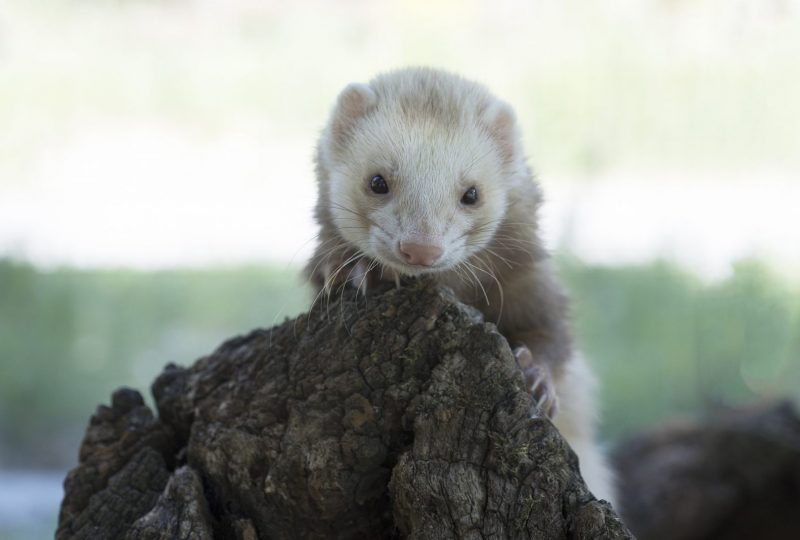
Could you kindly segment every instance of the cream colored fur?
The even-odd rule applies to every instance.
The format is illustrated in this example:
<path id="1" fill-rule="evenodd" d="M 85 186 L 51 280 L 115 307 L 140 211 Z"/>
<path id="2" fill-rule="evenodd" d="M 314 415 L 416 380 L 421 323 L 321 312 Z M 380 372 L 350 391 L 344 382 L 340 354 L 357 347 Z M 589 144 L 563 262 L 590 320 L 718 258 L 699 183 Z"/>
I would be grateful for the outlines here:
<path id="1" fill-rule="evenodd" d="M 613 499 L 613 484 L 604 456 L 594 438 L 595 415 L 594 384 L 587 364 L 574 353 L 566 300 L 538 235 L 538 213 L 542 192 L 528 169 L 513 109 L 478 84 L 444 72 L 427 69 L 405 69 L 381 75 L 366 84 L 351 84 L 342 91 L 318 145 L 317 170 L 319 189 L 316 218 L 320 225 L 320 243 L 305 272 L 322 294 L 336 291 L 335 284 L 354 281 L 360 287 L 375 279 L 426 273 L 453 289 L 461 300 L 482 310 L 487 320 L 494 322 L 513 347 L 525 347 L 540 376 L 531 392 L 554 414 L 554 421 L 579 457 L 582 473 L 590 489 L 599 497 Z M 408 265 L 398 247 L 401 240 L 440 242 L 444 253 L 432 267 Z M 389 193 L 379 195 L 370 190 L 370 178 L 380 174 L 389 186 Z M 478 204 L 464 206 L 460 197 L 471 187 L 478 189 Z"/>

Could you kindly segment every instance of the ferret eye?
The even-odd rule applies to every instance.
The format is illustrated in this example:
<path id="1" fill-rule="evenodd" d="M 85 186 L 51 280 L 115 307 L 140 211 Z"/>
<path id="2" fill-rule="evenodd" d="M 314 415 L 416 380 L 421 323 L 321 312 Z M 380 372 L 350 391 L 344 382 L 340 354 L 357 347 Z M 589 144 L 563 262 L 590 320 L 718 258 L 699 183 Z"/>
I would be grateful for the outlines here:
<path id="1" fill-rule="evenodd" d="M 478 194 L 477 189 L 473 186 L 468 189 L 464 194 L 461 199 L 461 203 L 467 205 L 471 205 L 475 204 L 478 200 Z"/>
<path id="2" fill-rule="evenodd" d="M 380 175 L 376 175 L 371 178 L 370 183 L 370 187 L 373 192 L 377 194 L 385 194 L 389 192 L 389 188 L 387 183 L 384 178 Z"/>

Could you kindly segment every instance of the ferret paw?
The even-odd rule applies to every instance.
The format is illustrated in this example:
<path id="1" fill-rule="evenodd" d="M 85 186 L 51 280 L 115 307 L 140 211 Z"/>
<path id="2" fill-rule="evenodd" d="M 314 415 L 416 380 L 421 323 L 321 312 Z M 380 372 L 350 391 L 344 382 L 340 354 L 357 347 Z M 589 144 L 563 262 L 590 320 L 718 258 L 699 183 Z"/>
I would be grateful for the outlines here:
<path id="1" fill-rule="evenodd" d="M 550 369 L 545 365 L 535 360 L 530 350 L 526 347 L 522 346 L 514 349 L 514 356 L 524 375 L 527 387 L 534 398 L 538 409 L 540 413 L 551 419 L 555 416 L 558 410 L 558 398 Z"/>
<path id="2" fill-rule="evenodd" d="M 357 290 L 362 294 L 366 294 L 367 290 L 371 286 L 372 272 L 368 272 L 368 264 L 361 260 L 352 263 L 343 265 L 326 264 L 322 270 L 324 278 L 324 288 L 328 294 L 336 290 L 340 291 L 345 288 L 353 288 Z"/>
<path id="3" fill-rule="evenodd" d="M 352 268 L 347 277 L 347 285 L 355 289 L 362 294 L 366 295 L 368 288 L 372 287 L 371 281 L 374 277 L 368 268 L 368 264 L 361 259 L 352 265 Z"/>

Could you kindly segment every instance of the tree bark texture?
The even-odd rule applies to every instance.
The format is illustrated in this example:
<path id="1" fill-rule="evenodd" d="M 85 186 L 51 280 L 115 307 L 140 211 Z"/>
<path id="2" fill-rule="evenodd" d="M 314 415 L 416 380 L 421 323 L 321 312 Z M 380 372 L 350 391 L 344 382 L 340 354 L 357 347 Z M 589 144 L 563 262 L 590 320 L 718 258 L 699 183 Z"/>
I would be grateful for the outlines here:
<path id="1" fill-rule="evenodd" d="M 158 413 L 157 419 L 135 391 L 123 388 L 114 393 L 110 407 L 100 406 L 91 420 L 81 448 L 79 465 L 67 476 L 56 538 L 196 539 L 399 538 L 632 538 L 608 503 L 595 500 L 580 477 L 576 457 L 549 421 L 532 414 L 533 403 L 506 340 L 474 310 L 457 302 L 449 292 L 419 281 L 366 298 L 347 291 L 339 301 L 320 305 L 311 312 L 269 330 L 260 330 L 228 341 L 189 368 L 169 365 L 152 386 Z"/>
<path id="2" fill-rule="evenodd" d="M 621 509 L 626 522 L 641 540 L 697 540 L 702 539 L 771 540 L 800 538 L 800 419 L 791 403 L 785 402 L 776 405 L 724 412 L 704 421 L 675 424 L 637 437 L 622 445 L 616 455 L 616 467 L 619 472 Z"/>

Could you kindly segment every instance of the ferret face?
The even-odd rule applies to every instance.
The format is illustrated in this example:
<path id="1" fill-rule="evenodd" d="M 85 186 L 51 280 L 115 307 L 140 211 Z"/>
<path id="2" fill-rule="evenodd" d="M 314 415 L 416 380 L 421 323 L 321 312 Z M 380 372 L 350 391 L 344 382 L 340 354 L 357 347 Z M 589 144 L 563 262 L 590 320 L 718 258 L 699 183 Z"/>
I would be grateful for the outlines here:
<path id="1" fill-rule="evenodd" d="M 334 225 L 342 238 L 370 258 L 404 275 L 414 275 L 455 269 L 487 245 L 504 217 L 512 182 L 507 161 L 490 125 L 484 124 L 481 115 L 483 102 L 453 98 L 453 103 L 442 102 L 438 106 L 447 112 L 425 110 L 425 95 L 418 110 L 413 99 L 404 101 L 404 96 L 383 95 L 369 87 L 359 85 L 345 90 L 340 99 L 327 135 L 320 144 L 320 165 L 327 169 L 329 210 Z M 446 100 L 448 96 L 438 95 L 437 99 Z"/>

